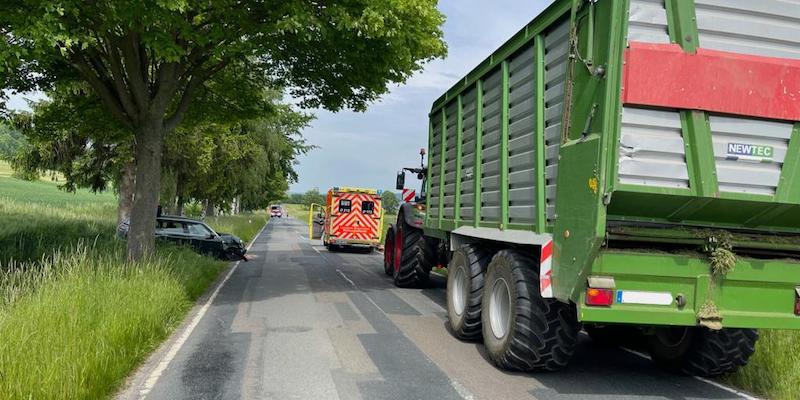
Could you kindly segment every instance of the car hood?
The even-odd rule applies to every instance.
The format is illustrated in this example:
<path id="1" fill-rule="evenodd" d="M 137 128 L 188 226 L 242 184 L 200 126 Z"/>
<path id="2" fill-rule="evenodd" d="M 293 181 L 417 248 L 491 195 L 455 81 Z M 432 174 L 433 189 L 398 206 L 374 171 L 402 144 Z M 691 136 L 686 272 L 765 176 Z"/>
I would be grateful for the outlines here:
<path id="1" fill-rule="evenodd" d="M 227 245 L 235 245 L 239 246 L 244 247 L 244 243 L 243 242 L 240 238 L 236 236 L 231 234 L 218 232 L 218 234 L 222 241 Z"/>

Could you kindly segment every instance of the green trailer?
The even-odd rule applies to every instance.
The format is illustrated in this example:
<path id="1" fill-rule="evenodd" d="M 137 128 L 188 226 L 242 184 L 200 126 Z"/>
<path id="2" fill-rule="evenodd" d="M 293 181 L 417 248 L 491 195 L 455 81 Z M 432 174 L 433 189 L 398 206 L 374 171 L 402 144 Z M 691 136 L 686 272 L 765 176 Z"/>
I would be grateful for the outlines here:
<path id="1" fill-rule="evenodd" d="M 516 370 L 553 370 L 563 367 L 572 356 L 581 326 L 598 339 L 634 329 L 644 335 L 656 362 L 678 371 L 713 376 L 745 365 L 758 337 L 756 329 L 800 329 L 800 8 L 778 0 L 557 0 L 435 102 L 430 113 L 429 158 L 422 192 L 417 201 L 404 204 L 397 222 L 387 233 L 385 269 L 401 287 L 421 283 L 436 264 L 448 265 L 448 315 L 453 332 L 462 339 L 483 339 L 489 356 L 500 367 Z"/>

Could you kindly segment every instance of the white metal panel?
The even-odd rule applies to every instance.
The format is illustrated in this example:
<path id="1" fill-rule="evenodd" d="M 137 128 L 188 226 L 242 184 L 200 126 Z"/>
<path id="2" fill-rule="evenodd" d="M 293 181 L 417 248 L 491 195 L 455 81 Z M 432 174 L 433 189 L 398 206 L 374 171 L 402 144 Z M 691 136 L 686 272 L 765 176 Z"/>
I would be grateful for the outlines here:
<path id="1" fill-rule="evenodd" d="M 772 57 L 800 59 L 800 0 L 696 0 L 696 13 L 699 36 L 699 44 L 701 48 Z"/>
<path id="2" fill-rule="evenodd" d="M 713 143 L 719 187 L 719 191 L 771 195 L 776 193 L 782 168 L 786 155 L 790 138 L 793 130 L 793 123 L 715 115 L 709 117 Z M 741 144 L 747 146 L 765 146 L 772 149 L 770 159 L 754 160 L 729 153 L 728 148 L 729 144 Z"/>
<path id="3" fill-rule="evenodd" d="M 670 39 L 668 29 L 668 23 L 664 0 L 631 0 L 629 14 L 628 41 L 634 41 L 656 43 L 670 43 Z"/>
<path id="4" fill-rule="evenodd" d="M 689 188 L 689 180 L 680 115 L 678 111 L 669 111 L 630 107 L 624 106 L 623 110 L 619 152 L 618 177 L 620 183 L 662 187 Z"/>
<path id="5" fill-rule="evenodd" d="M 544 35 L 545 58 L 545 143 L 547 156 L 545 160 L 546 196 L 546 212 L 548 223 L 553 223 L 555 216 L 555 189 L 558 167 L 558 149 L 561 143 L 562 131 L 562 122 L 564 106 L 564 86 L 568 64 L 569 34 L 569 21 L 565 20 Z"/>

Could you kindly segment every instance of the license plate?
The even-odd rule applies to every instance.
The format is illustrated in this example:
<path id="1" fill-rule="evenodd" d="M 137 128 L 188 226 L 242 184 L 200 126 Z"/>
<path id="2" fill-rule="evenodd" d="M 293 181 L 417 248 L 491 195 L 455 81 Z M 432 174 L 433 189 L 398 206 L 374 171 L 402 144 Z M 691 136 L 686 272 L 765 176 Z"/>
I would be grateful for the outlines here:
<path id="1" fill-rule="evenodd" d="M 662 305 L 666 306 L 671 305 L 673 301 L 672 293 L 666 292 L 634 291 L 635 290 L 618 290 L 616 298 L 618 304 L 632 304 L 655 305 Z"/>

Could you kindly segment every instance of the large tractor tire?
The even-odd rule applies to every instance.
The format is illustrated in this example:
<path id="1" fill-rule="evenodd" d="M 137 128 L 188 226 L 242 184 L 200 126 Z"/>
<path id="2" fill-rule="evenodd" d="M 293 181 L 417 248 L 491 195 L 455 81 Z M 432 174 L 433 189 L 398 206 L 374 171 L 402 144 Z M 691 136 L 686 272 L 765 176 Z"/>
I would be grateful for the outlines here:
<path id="1" fill-rule="evenodd" d="M 393 278 L 395 286 L 403 288 L 422 286 L 428 282 L 430 272 L 433 266 L 435 255 L 435 247 L 423 234 L 422 230 L 413 227 L 405 223 L 401 218 L 395 229 L 395 268 L 393 272 Z"/>
<path id="2" fill-rule="evenodd" d="M 660 327 L 648 338 L 651 356 L 658 365 L 675 372 L 699 376 L 715 376 L 731 372 L 747 364 L 749 357 L 755 352 L 755 344 L 758 339 L 758 332 L 753 329 L 738 329 L 730 328 L 714 331 L 701 327 Z"/>
<path id="3" fill-rule="evenodd" d="M 482 332 L 481 325 L 481 306 L 486 270 L 493 254 L 477 245 L 466 245 L 461 247 L 454 252 L 448 267 L 447 294 L 447 307 L 449 324 L 454 334 L 459 338 L 469 340 L 480 338 Z"/>
<path id="4" fill-rule="evenodd" d="M 574 306 L 554 299 L 541 298 L 536 260 L 525 253 L 512 250 L 501 250 L 492 258 L 486 274 L 482 302 L 482 332 L 487 353 L 498 367 L 509 370 L 526 371 L 554 371 L 565 367 L 573 355 L 577 343 L 580 326 Z"/>
<path id="5" fill-rule="evenodd" d="M 394 225 L 390 225 L 386 233 L 384 245 L 384 271 L 387 276 L 393 276 L 394 271 L 395 259 L 395 229 Z"/>

